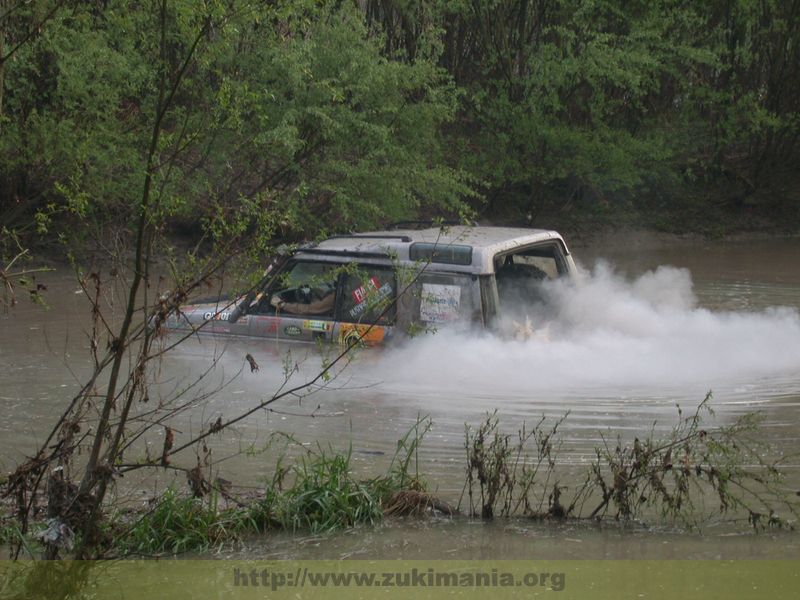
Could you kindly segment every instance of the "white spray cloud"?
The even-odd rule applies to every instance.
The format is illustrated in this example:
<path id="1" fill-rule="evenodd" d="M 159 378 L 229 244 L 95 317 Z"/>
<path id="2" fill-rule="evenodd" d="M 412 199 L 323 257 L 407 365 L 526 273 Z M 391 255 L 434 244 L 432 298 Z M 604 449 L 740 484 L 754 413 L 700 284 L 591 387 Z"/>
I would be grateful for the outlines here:
<path id="1" fill-rule="evenodd" d="M 544 291 L 551 309 L 545 313 L 530 313 L 534 334 L 525 340 L 501 339 L 495 336 L 441 331 L 387 353 L 376 367 L 385 385 L 408 388 L 409 383 L 422 389 L 461 390 L 470 394 L 523 395 L 532 391 L 569 390 L 585 388 L 620 390 L 653 386 L 668 387 L 733 385 L 776 377 L 800 378 L 800 316 L 795 308 L 773 308 L 759 312 L 715 312 L 697 305 L 688 270 L 662 266 L 629 282 L 606 265 L 601 263 L 591 273 L 583 272 L 574 280 L 548 283 Z"/>

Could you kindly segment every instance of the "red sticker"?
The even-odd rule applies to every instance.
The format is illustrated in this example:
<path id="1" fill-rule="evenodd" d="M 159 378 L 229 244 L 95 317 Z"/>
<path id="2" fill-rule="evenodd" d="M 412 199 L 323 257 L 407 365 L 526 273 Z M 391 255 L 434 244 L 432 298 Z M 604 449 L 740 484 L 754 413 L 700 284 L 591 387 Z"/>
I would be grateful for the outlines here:
<path id="1" fill-rule="evenodd" d="M 352 295 L 356 304 L 361 304 L 367 297 L 370 292 L 380 290 L 381 285 L 376 276 L 371 276 L 366 286 L 361 286 L 352 291 Z"/>

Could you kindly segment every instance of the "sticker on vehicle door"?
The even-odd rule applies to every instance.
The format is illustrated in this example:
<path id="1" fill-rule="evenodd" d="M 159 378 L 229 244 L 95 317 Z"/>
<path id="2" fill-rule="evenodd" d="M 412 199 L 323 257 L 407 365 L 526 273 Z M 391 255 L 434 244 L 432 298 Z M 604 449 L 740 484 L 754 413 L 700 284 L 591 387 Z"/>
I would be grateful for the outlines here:
<path id="1" fill-rule="evenodd" d="M 316 320 L 306 320 L 303 324 L 303 328 L 308 330 L 326 332 L 330 330 L 332 323 L 324 321 Z"/>
<path id="2" fill-rule="evenodd" d="M 264 334 L 276 334 L 278 330 L 278 326 L 280 322 L 279 318 L 260 316 L 256 318 L 256 328 L 257 334 L 263 335 Z"/>
<path id="3" fill-rule="evenodd" d="M 376 277 L 372 275 L 366 283 L 352 291 L 352 296 L 356 304 L 350 309 L 349 314 L 351 318 L 358 319 L 368 308 L 376 306 L 377 303 L 388 297 L 392 294 L 392 286 L 388 282 L 382 285 Z"/>
<path id="4" fill-rule="evenodd" d="M 420 320 L 428 322 L 447 322 L 457 320 L 459 316 L 461 293 L 461 286 L 422 283 L 422 293 L 420 301 Z"/>
<path id="5" fill-rule="evenodd" d="M 284 327 L 284 333 L 288 336 L 296 337 L 302 335 L 302 330 L 298 326 L 292 325 Z"/>
<path id="6" fill-rule="evenodd" d="M 370 325 L 351 324 L 345 323 L 340 326 L 339 333 L 339 343 L 343 345 L 350 345 L 354 343 L 376 344 L 382 342 L 385 337 L 385 331 L 384 327 L 375 325 L 369 326 Z"/>
<path id="7" fill-rule="evenodd" d="M 203 320 L 208 321 L 212 320 L 221 321 L 228 321 L 230 314 L 230 312 L 224 311 L 217 313 L 212 312 L 208 311 L 203 314 Z"/>

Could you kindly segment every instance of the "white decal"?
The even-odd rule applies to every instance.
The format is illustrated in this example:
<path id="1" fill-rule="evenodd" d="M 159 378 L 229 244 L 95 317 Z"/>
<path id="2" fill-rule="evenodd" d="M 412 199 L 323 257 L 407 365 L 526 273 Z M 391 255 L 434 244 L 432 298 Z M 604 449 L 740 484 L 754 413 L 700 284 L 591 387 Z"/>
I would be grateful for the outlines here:
<path id="1" fill-rule="evenodd" d="M 358 318 L 368 309 L 374 308 L 378 303 L 391 296 L 392 290 L 392 286 L 389 284 L 385 284 L 375 289 L 377 290 L 371 293 L 375 296 L 365 303 L 366 296 L 348 312 L 350 317 L 354 319 Z"/>
<path id="2" fill-rule="evenodd" d="M 459 315 L 461 290 L 461 286 L 431 284 L 423 284 L 420 308 L 420 319 L 427 322 L 446 322 L 458 319 Z"/>
<path id="3" fill-rule="evenodd" d="M 203 316 L 203 320 L 208 321 L 212 320 L 221 321 L 228 321 L 230 314 L 229 312 L 222 312 L 218 313 L 210 312 L 205 312 Z"/>

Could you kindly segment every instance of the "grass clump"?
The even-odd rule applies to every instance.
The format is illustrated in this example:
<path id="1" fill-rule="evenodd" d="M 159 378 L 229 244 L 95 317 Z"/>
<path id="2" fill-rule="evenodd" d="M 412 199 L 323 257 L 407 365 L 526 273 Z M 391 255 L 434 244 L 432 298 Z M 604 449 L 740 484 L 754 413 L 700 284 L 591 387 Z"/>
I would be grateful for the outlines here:
<path id="1" fill-rule="evenodd" d="M 171 487 L 158 500 L 152 509 L 137 520 L 115 542 L 116 548 L 125 554 L 157 555 L 166 553 L 175 554 L 191 551 L 207 550 L 227 540 L 234 539 L 244 532 L 258 530 L 258 522 L 254 519 L 249 510 L 240 508 L 219 510 L 215 496 L 205 499 L 190 497 L 182 497 Z"/>
<path id="2" fill-rule="evenodd" d="M 14 542 L 18 542 L 23 537 L 16 523 L 9 519 L 0 518 L 0 545 L 10 544 Z"/>
<path id="3" fill-rule="evenodd" d="M 39 533 L 45 526 L 41 523 L 36 523 L 27 531 L 23 531 L 20 527 L 19 523 L 9 511 L 6 515 L 0 512 L 0 548 L 0 555 L 6 547 L 10 552 L 10 556 L 19 555 L 26 556 L 32 558 L 42 551 L 43 547 L 39 537 Z M 15 552 L 15 549 L 19 549 L 19 553 Z M 4 510 L 3 506 L 0 511 Z"/>
<path id="4" fill-rule="evenodd" d="M 283 480 L 274 479 L 261 504 L 259 514 L 267 516 L 267 522 L 290 530 L 306 530 L 316 533 L 330 531 L 360 524 L 376 524 L 382 517 L 380 494 L 376 486 L 369 482 L 358 481 L 352 474 L 351 453 L 341 454 L 320 449 L 302 458 L 291 470 L 292 486 L 282 490 Z"/>
<path id="5" fill-rule="evenodd" d="M 183 497 L 173 489 L 168 489 L 147 512 L 114 536 L 114 550 L 124 555 L 145 555 L 176 554 L 191 551 L 205 551 L 245 535 L 283 529 L 323 533 L 364 524 L 373 525 L 383 520 L 385 507 L 391 503 L 393 515 L 398 512 L 398 493 L 413 491 L 421 498 L 425 495 L 418 468 L 417 454 L 422 438 L 432 425 L 427 417 L 418 420 L 405 436 L 398 441 L 397 451 L 386 475 L 362 481 L 353 474 L 352 450 L 342 453 L 329 448 L 304 449 L 304 454 L 289 467 L 284 466 L 282 459 L 278 460 L 274 475 L 265 488 L 263 496 L 246 504 L 239 502 L 236 507 L 220 509 L 217 494 L 212 485 L 194 485 L 193 490 L 213 489 L 206 497 Z"/>
<path id="6" fill-rule="evenodd" d="M 423 438 L 431 427 L 431 419 L 421 417 L 397 443 L 397 449 L 386 474 L 372 479 L 360 480 L 353 475 L 352 449 L 343 454 L 317 446 L 316 450 L 305 449 L 305 455 L 289 469 L 283 469 L 279 466 L 274 477 L 267 487 L 264 499 L 256 503 L 252 508 L 255 519 L 266 527 L 276 527 L 293 530 L 307 530 L 313 533 L 327 532 L 363 524 L 372 525 L 382 521 L 386 508 L 398 494 L 404 491 L 424 492 L 425 485 L 420 477 L 418 465 L 418 451 Z"/>

